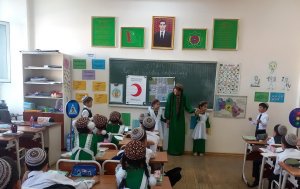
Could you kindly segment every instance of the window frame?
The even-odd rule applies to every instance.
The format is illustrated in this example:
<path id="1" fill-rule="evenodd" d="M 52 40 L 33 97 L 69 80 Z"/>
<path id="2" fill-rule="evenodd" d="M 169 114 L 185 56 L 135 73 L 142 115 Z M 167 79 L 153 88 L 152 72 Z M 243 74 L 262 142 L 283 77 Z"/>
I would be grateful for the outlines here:
<path id="1" fill-rule="evenodd" d="M 1 78 L 0 76 L 0 83 L 10 83 L 11 81 L 11 69 L 10 52 L 10 23 L 5 21 L 0 21 L 0 25 L 1 25 L 5 26 L 6 42 L 6 57 L 7 73 L 8 73 L 6 78 Z M 0 65 L 0 69 L 3 69 L 4 65 L 3 67 Z M 1 61 L 0 63 L 1 64 Z"/>

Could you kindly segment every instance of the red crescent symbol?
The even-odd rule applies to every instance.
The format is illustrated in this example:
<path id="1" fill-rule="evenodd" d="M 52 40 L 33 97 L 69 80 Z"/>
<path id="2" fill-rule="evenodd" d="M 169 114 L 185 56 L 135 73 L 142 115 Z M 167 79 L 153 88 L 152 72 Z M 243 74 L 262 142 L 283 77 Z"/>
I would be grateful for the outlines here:
<path id="1" fill-rule="evenodd" d="M 135 83 L 136 84 L 132 84 L 131 86 L 135 86 L 137 89 L 137 90 L 136 94 L 131 94 L 131 95 L 136 97 L 140 95 L 142 93 L 142 89 L 140 85 Z"/>

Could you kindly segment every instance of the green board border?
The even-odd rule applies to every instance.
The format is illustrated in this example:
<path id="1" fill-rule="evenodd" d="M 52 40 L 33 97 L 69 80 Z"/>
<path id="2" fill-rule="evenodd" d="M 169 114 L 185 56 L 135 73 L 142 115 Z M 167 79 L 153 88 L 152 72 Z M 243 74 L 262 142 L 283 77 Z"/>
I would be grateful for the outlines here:
<path id="1" fill-rule="evenodd" d="M 101 46 L 108 47 L 116 47 L 115 25 L 115 17 L 92 17 L 91 22 L 92 27 L 91 32 L 91 43 L 93 47 Z"/>
<path id="2" fill-rule="evenodd" d="M 182 34 L 183 34 L 182 41 L 182 48 L 186 50 L 204 50 L 206 49 L 207 39 L 207 29 L 205 28 L 184 28 Z"/>
<path id="3" fill-rule="evenodd" d="M 238 25 L 239 19 L 214 19 L 214 23 L 213 40 L 213 50 L 237 50 L 238 48 Z"/>
<path id="4" fill-rule="evenodd" d="M 144 34 L 145 30 L 144 27 L 121 27 L 121 47 L 124 48 L 144 48 Z"/>

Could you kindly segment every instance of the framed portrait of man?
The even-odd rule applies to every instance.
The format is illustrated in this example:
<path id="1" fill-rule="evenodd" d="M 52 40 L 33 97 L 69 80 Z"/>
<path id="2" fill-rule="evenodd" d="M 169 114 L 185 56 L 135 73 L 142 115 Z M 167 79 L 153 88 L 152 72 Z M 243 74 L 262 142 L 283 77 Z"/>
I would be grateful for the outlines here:
<path id="1" fill-rule="evenodd" d="M 152 23 L 152 49 L 174 49 L 174 41 L 175 23 L 175 17 L 155 16 L 153 16 Z"/>

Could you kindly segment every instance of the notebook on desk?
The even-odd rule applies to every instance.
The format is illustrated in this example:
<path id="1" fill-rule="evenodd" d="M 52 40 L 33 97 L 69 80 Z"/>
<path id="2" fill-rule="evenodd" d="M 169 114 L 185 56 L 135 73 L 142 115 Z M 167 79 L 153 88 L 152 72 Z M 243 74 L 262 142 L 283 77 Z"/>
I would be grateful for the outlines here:
<path id="1" fill-rule="evenodd" d="M 243 139 L 246 140 L 256 141 L 257 140 L 255 136 L 243 136 Z"/>

